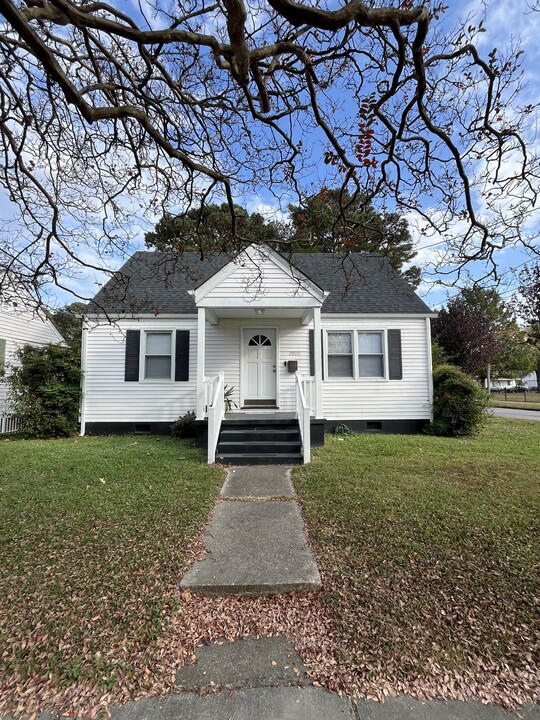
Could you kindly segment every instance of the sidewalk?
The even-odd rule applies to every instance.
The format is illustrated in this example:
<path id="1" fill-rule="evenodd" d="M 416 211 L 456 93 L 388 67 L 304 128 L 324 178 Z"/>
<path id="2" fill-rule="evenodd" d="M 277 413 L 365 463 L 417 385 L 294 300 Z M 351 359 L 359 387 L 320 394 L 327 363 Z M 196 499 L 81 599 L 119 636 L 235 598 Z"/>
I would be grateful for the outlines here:
<path id="1" fill-rule="evenodd" d="M 197 663 L 180 669 L 177 674 L 175 694 L 164 698 L 152 698 L 111 709 L 111 720 L 520 720 L 540 720 L 539 706 L 529 706 L 516 713 L 474 702 L 425 702 L 402 698 L 389 698 L 383 703 L 361 700 L 355 703 L 311 685 L 301 658 L 285 637 L 248 639 L 202 647 L 197 652 Z M 209 694 L 214 689 L 220 691 Z"/>
<path id="2" fill-rule="evenodd" d="M 221 493 L 222 502 L 218 503 L 205 529 L 204 542 L 208 551 L 204 558 L 187 571 L 181 583 L 181 588 L 207 595 L 244 595 L 255 596 L 318 590 L 321 584 L 320 577 L 315 561 L 307 543 L 303 521 L 290 478 L 290 469 L 284 466 L 245 466 L 230 469 Z"/>

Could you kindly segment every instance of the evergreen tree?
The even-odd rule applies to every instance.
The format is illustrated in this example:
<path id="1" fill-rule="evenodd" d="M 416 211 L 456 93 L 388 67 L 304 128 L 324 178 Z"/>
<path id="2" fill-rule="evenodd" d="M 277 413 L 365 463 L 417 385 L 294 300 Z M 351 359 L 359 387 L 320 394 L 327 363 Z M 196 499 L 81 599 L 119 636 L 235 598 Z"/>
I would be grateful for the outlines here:
<path id="1" fill-rule="evenodd" d="M 420 269 L 417 265 L 403 271 L 403 266 L 411 262 L 416 254 L 406 219 L 396 213 L 385 211 L 379 212 L 361 195 L 353 196 L 340 190 L 323 187 L 319 192 L 311 196 L 300 206 L 290 205 L 289 210 L 293 228 L 292 242 L 295 250 L 302 252 L 319 252 L 332 253 L 355 252 L 376 252 L 386 257 L 394 270 L 403 275 L 413 287 L 417 287 L 420 281 Z"/>

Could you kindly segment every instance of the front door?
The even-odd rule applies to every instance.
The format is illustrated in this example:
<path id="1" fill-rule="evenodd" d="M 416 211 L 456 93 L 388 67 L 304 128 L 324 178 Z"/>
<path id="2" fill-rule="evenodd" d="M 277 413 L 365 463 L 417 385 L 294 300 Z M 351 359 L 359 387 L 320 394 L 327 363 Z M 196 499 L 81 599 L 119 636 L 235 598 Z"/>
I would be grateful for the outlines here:
<path id="1" fill-rule="evenodd" d="M 244 378 L 243 397 L 245 406 L 276 406 L 276 328 L 243 328 Z"/>

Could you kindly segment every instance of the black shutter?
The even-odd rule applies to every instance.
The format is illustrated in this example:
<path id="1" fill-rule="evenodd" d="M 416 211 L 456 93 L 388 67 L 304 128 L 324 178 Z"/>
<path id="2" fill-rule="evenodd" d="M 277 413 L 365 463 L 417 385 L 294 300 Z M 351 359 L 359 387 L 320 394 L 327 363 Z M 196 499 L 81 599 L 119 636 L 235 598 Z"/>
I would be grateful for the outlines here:
<path id="1" fill-rule="evenodd" d="M 388 332 L 388 343 L 389 365 L 389 379 L 394 380 L 401 380 L 403 376 L 402 369 L 401 330 L 391 329 Z"/>
<path id="2" fill-rule="evenodd" d="M 126 335 L 125 366 L 125 381 L 139 381 L 140 344 L 140 330 L 127 330 Z"/>
<path id="3" fill-rule="evenodd" d="M 324 347 L 324 332 L 321 328 L 321 374 L 322 380 L 325 380 L 325 368 Z"/>
<path id="4" fill-rule="evenodd" d="M 309 352 L 310 374 L 313 377 L 315 374 L 315 364 L 314 341 L 314 330 L 309 328 Z M 324 381 L 324 349 L 323 336 L 323 332 L 321 329 L 321 376 Z"/>
<path id="5" fill-rule="evenodd" d="M 189 381 L 189 356 L 190 334 L 190 330 L 176 330 L 176 337 L 175 368 L 175 381 Z"/>
<path id="6" fill-rule="evenodd" d="M 4 368 L 6 356 L 6 340 L 4 339 L 0 339 L 0 371 Z"/>

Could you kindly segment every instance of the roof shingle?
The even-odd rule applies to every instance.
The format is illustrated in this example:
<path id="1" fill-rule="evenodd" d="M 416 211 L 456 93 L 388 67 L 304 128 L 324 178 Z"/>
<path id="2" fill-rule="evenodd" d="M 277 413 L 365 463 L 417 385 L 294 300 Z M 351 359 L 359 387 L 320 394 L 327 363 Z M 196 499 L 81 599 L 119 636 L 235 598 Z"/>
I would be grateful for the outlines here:
<path id="1" fill-rule="evenodd" d="M 135 253 L 96 295 L 87 308 L 88 313 L 140 314 L 147 313 L 196 314 L 196 305 L 188 292 L 201 285 L 232 259 L 226 254 L 207 255 L 203 261 L 197 253 L 185 253 L 179 256 L 166 253 L 141 251 Z M 322 307 L 322 313 L 425 314 L 432 312 L 403 279 L 392 270 L 385 258 L 376 254 L 354 253 L 345 254 L 297 253 L 283 257 L 329 294 Z"/>

